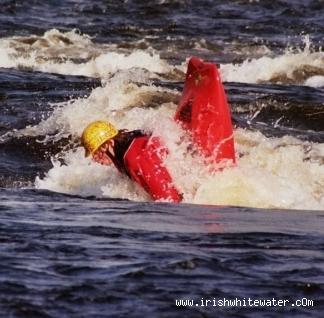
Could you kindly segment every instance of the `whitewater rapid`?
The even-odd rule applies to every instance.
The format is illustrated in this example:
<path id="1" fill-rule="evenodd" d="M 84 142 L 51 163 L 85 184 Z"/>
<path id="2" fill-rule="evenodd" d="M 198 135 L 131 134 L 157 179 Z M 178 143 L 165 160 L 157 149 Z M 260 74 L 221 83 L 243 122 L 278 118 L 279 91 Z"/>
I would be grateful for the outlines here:
<path id="1" fill-rule="evenodd" d="M 57 30 L 50 30 L 43 35 L 25 38 L 17 37 L 0 39 L 0 67 L 29 69 L 38 71 L 72 75 L 80 75 L 100 78 L 103 85 L 94 89 L 88 97 L 73 100 L 55 105 L 54 111 L 37 125 L 13 132 L 10 136 L 48 136 L 52 141 L 68 137 L 77 142 L 84 127 L 93 120 L 109 120 L 119 128 L 144 130 L 162 138 L 169 150 L 169 155 L 165 163 L 173 178 L 176 186 L 184 195 L 184 203 L 232 205 L 271 208 L 308 209 L 315 210 L 324 208 L 324 144 L 302 141 L 292 137 L 286 136 L 280 138 L 266 137 L 261 133 L 240 129 L 235 130 L 235 145 L 237 153 L 237 166 L 213 173 L 199 155 L 189 152 L 190 140 L 186 133 L 172 120 L 180 95 L 179 91 L 163 88 L 152 84 L 152 79 L 169 77 L 172 73 L 183 79 L 186 63 L 179 65 L 171 65 L 152 49 L 145 50 L 122 51 L 111 45 L 95 44 L 89 36 L 73 31 L 64 33 Z M 35 179 L 36 188 L 77 195 L 131 199 L 138 201 L 150 200 L 145 192 L 126 177 L 120 175 L 114 167 L 104 167 L 84 157 L 84 150 L 79 145 L 72 150 L 64 151 L 52 157 L 53 168 L 49 170 L 45 177 Z M 219 67 L 223 81 L 253 83 L 274 82 L 279 83 L 283 82 L 320 87 L 324 85 L 324 52 L 313 51 L 308 43 L 302 50 L 296 51 L 287 50 L 278 56 L 271 55 L 253 59 L 247 59 L 241 64 L 224 64 Z M 159 107 L 151 107 L 151 102 L 158 95 L 161 101 Z"/>
<path id="2" fill-rule="evenodd" d="M 7 68 L 22 68 L 45 72 L 69 75 L 77 75 L 104 78 L 120 70 L 125 70 L 133 68 L 141 68 L 153 73 L 158 73 L 166 74 L 171 73 L 174 69 L 185 72 L 186 66 L 185 62 L 180 65 L 170 65 L 160 57 L 159 53 L 150 48 L 146 50 L 137 49 L 129 51 L 118 48 L 112 44 L 95 44 L 88 35 L 81 34 L 75 30 L 68 32 L 63 32 L 53 29 L 48 31 L 42 36 L 18 37 L 4 38 L 0 39 L 0 67 Z M 242 63 L 226 64 L 219 66 L 223 81 L 247 83 L 273 82 L 282 83 L 294 83 L 316 87 L 324 86 L 324 51 L 312 49 L 310 38 L 306 36 L 304 40 L 304 47 L 296 49 L 288 48 L 280 56 L 274 56 L 269 49 L 266 55 L 259 58 L 246 59 Z"/>

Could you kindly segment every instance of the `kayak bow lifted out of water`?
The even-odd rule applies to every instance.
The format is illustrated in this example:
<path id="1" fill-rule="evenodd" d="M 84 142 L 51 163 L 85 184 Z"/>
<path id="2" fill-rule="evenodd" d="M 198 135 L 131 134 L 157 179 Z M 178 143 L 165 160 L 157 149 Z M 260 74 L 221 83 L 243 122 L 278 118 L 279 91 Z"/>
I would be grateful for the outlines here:
<path id="1" fill-rule="evenodd" d="M 224 160 L 229 160 L 235 163 L 235 154 L 233 136 L 233 131 L 230 112 L 225 93 L 217 68 L 213 63 L 206 63 L 196 57 L 192 57 L 189 62 L 185 83 L 181 99 L 174 119 L 181 124 L 184 129 L 191 133 L 193 141 L 206 159 L 216 164 Z M 125 155 L 124 159 L 127 164 L 129 172 L 133 180 L 140 184 L 155 200 L 163 199 L 167 199 L 177 202 L 181 202 L 181 196 L 178 191 L 174 188 L 171 176 L 163 165 L 163 159 L 167 153 L 167 149 L 161 149 L 161 143 L 155 138 L 140 140 L 135 140 Z"/>
<path id="2" fill-rule="evenodd" d="M 192 133 L 193 142 L 198 146 L 204 156 L 217 163 L 223 160 L 231 160 L 235 163 L 235 154 L 233 136 L 233 131 L 230 112 L 225 92 L 216 65 L 204 62 L 196 57 L 192 57 L 189 62 L 186 77 L 185 83 L 181 99 L 175 116 L 175 120 L 180 122 L 184 128 Z"/>
<path id="3" fill-rule="evenodd" d="M 116 129 L 110 122 L 98 121 L 89 124 L 82 133 L 81 141 L 86 150 L 86 156 L 91 154 L 93 159 L 100 164 L 108 165 L 113 163 L 118 170 L 129 177 L 149 193 L 154 200 L 168 200 L 174 202 L 182 201 L 182 195 L 174 185 L 172 178 L 163 162 L 168 152 L 160 139 L 140 130 L 129 131 Z M 218 163 L 224 160 L 235 162 L 235 156 L 232 127 L 230 113 L 225 94 L 216 66 L 210 63 L 206 63 L 193 56 L 189 62 L 183 93 L 174 119 L 186 130 L 191 134 L 192 140 L 202 155 L 206 158 L 206 162 L 214 164 L 216 169 L 220 169 Z"/>

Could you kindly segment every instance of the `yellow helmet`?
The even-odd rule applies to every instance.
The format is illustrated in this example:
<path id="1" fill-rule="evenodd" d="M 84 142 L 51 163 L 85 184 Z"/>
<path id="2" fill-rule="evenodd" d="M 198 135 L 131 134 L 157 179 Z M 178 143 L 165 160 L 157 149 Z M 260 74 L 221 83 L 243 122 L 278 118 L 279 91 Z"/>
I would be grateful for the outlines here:
<path id="1" fill-rule="evenodd" d="M 96 121 L 89 124 L 84 130 L 82 134 L 81 139 L 82 144 L 85 148 L 86 151 L 85 156 L 89 156 L 89 155 L 94 153 L 100 146 L 110 139 L 114 137 L 118 134 L 118 131 L 111 123 L 103 121 Z"/>

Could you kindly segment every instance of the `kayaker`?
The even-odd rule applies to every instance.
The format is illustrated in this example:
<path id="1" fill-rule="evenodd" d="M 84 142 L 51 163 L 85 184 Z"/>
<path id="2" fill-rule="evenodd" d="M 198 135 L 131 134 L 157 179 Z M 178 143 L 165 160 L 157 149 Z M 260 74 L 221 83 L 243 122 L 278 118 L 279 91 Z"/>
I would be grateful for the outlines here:
<path id="1" fill-rule="evenodd" d="M 174 202 L 180 202 L 182 197 L 173 184 L 172 178 L 163 163 L 168 151 L 157 137 L 153 137 L 139 130 L 128 131 L 126 130 L 117 130 L 111 123 L 104 121 L 96 121 L 89 124 L 84 130 L 82 134 L 81 140 L 86 152 L 86 156 L 92 155 L 92 158 L 97 162 L 104 165 L 114 164 L 117 169 L 122 173 L 126 175 L 143 187 L 151 196 L 155 200 L 166 200 Z"/>
<path id="2" fill-rule="evenodd" d="M 193 143 L 206 159 L 206 163 L 214 163 L 216 172 L 223 168 L 218 164 L 222 162 L 235 164 L 235 155 L 232 123 L 226 96 L 216 65 L 203 61 L 193 56 L 189 61 L 184 88 L 174 119 L 191 134 Z M 172 178 L 163 163 L 168 151 L 157 137 L 152 137 L 139 130 L 130 131 L 124 130 L 118 131 L 110 122 L 98 121 L 92 123 L 86 127 L 82 135 L 82 143 L 86 150 L 86 155 L 91 155 L 96 162 L 106 165 L 113 163 L 120 172 L 127 175 L 133 180 L 142 186 L 151 196 L 155 200 L 167 200 L 180 203 L 182 196 L 173 184 Z"/>

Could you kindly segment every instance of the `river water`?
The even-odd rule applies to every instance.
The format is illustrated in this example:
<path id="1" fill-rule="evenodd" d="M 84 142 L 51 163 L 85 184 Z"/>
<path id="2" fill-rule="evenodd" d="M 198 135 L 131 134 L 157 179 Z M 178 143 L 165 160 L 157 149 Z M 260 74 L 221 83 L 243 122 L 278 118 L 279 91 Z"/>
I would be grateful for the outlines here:
<path id="1" fill-rule="evenodd" d="M 78 0 L 24 1 L 2 0 L 0 9 L 0 317 L 321 317 L 324 309 L 324 54 L 322 50 L 324 29 L 324 3 L 320 0 L 201 1 L 179 0 L 128 1 Z M 172 119 L 180 97 L 188 58 L 194 55 L 217 64 L 231 105 L 238 166 L 212 174 L 199 157 L 188 153 L 190 142 L 187 135 Z M 107 118 L 119 128 L 143 129 L 163 138 L 170 152 L 165 163 L 184 196 L 183 204 L 153 203 L 142 190 L 111 167 L 101 166 L 84 157 L 78 136 L 90 121 Z M 184 307 L 176 306 L 176 300 L 191 299 L 198 304 L 207 299 L 215 301 L 234 298 L 290 300 L 287 306 L 256 307 L 202 306 Z M 297 300 L 313 301 L 313 306 L 297 306 Z"/>

